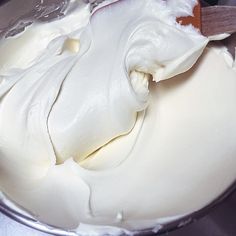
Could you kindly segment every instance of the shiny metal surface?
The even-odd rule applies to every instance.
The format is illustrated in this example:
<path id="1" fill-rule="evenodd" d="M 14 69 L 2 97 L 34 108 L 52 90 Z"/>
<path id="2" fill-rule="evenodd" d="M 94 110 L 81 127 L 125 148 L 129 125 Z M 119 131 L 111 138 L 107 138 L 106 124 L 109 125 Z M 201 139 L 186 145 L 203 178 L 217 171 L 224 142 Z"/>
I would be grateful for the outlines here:
<path id="1" fill-rule="evenodd" d="M 218 205 L 215 209 L 212 209 L 210 214 L 182 228 L 164 235 L 173 236 L 236 236 L 236 192 L 227 199 L 222 203 Z M 0 235 L 3 236 L 50 236 L 50 234 L 44 233 L 31 228 L 27 227 L 0 213 Z"/>

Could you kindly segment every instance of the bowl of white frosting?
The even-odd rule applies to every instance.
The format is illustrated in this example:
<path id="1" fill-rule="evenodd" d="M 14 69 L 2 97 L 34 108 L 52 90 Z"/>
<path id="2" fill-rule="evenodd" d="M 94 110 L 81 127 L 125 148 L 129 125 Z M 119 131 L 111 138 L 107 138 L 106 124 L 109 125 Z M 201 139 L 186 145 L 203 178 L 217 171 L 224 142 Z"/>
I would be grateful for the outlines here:
<path id="1" fill-rule="evenodd" d="M 176 18 L 191 15 L 197 1 L 167 0 L 108 0 L 94 6 L 79 0 L 67 2 L 63 14 L 53 21 L 46 20 L 55 9 L 48 12 L 39 4 L 36 9 L 44 9 L 44 15 L 36 14 L 40 20 L 28 23 L 23 20 L 1 35 L 0 47 L 0 210 L 17 221 L 43 231 L 59 235 L 131 235 L 149 233 L 160 233 L 180 227 L 199 217 L 234 190 L 236 175 L 236 77 L 235 62 L 227 49 L 217 42 L 208 42 L 220 37 L 207 38 L 191 25 L 183 26 L 176 22 Z"/>

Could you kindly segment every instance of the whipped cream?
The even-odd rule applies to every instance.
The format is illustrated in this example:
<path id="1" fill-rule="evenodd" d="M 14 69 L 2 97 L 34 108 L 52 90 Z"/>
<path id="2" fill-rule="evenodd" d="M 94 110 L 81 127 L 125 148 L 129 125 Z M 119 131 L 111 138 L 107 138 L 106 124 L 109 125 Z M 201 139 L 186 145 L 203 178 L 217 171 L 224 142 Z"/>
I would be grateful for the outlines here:
<path id="1" fill-rule="evenodd" d="M 78 1 L 76 10 L 71 11 L 62 19 L 48 23 L 34 23 L 19 35 L 1 40 L 0 46 L 0 189 L 11 199 L 28 211 L 37 219 L 47 224 L 71 230 L 77 228 L 77 232 L 89 232 L 87 225 L 95 225 L 91 232 L 115 232 L 119 233 L 155 227 L 197 210 L 211 202 L 225 190 L 236 178 L 235 165 L 236 112 L 234 108 L 236 99 L 235 88 L 236 84 L 234 67 L 226 63 L 224 58 L 214 47 L 206 50 L 198 63 L 191 69 L 202 53 L 209 40 L 191 26 L 181 26 L 176 21 L 176 17 L 190 15 L 197 1 L 127 0 L 103 2 L 90 13 L 90 5 Z M 228 61 L 233 60 L 227 55 Z"/>

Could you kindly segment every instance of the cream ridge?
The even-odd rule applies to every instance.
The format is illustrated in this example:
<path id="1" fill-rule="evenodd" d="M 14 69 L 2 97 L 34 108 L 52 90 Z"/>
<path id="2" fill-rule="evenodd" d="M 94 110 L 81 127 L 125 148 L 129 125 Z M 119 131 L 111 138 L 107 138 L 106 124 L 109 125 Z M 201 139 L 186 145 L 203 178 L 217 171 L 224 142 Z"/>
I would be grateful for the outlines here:
<path id="1" fill-rule="evenodd" d="M 81 235 L 122 234 L 131 234 L 138 230 L 158 227 L 184 215 L 197 211 L 213 201 L 231 185 L 236 178 L 236 108 L 236 78 L 235 65 L 232 58 L 224 48 L 216 45 L 206 46 L 210 40 L 191 26 L 181 26 L 176 21 L 176 17 L 190 15 L 197 1 L 169 0 L 133 0 L 105 1 L 91 11 L 91 4 L 75 0 L 70 3 L 77 7 L 67 13 L 64 18 L 46 23 L 34 23 L 20 34 L 0 41 L 0 189 L 2 193 L 41 222 L 61 228 L 71 230 L 76 229 Z"/>

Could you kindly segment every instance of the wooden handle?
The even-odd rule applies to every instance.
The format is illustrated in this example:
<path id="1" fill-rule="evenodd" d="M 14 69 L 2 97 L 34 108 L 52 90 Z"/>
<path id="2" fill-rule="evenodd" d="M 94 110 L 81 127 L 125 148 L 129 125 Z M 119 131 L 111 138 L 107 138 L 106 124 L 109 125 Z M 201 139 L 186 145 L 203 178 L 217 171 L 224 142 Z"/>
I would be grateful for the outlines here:
<path id="1" fill-rule="evenodd" d="M 236 7 L 234 6 L 212 6 L 208 7 L 202 8 L 202 13 L 201 17 L 202 21 L 202 25 L 201 28 L 203 35 L 208 36 L 224 33 L 232 33 L 236 32 Z"/>

